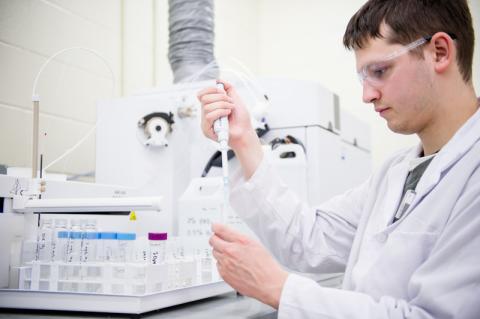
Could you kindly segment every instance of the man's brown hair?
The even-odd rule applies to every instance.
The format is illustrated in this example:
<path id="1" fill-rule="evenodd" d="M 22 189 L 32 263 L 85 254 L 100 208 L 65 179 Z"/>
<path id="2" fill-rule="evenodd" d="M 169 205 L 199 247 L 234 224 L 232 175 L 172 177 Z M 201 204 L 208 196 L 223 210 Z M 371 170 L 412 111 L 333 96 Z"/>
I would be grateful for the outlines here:
<path id="1" fill-rule="evenodd" d="M 349 21 L 342 41 L 347 49 L 360 49 L 371 39 L 386 37 L 389 43 L 395 43 L 404 45 L 423 37 L 431 36 L 438 32 L 442 31 L 455 36 L 455 42 L 457 49 L 457 64 L 465 82 L 470 82 L 472 75 L 472 69 L 474 45 L 474 33 L 471 14 L 466 0 L 368 0 Z M 383 22 L 393 31 L 387 35 L 382 35 L 379 30 Z"/>

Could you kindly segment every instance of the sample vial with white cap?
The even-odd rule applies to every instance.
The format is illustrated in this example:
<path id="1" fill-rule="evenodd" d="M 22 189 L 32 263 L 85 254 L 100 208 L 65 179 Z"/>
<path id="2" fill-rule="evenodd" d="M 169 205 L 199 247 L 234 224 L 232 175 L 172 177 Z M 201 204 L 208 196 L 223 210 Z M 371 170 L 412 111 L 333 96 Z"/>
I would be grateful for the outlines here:
<path id="1" fill-rule="evenodd" d="M 164 263 L 166 258 L 166 249 L 167 233 L 148 233 L 149 244 L 150 252 L 150 263 L 153 264 L 157 264 Z"/>

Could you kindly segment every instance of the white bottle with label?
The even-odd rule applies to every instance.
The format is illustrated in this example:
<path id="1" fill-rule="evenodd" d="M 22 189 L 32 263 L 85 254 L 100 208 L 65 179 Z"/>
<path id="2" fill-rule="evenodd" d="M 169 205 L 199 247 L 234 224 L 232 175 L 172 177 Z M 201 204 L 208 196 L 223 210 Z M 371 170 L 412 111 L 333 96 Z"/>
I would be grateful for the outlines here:
<path id="1" fill-rule="evenodd" d="M 150 252 L 150 263 L 153 264 L 160 264 L 165 262 L 166 258 L 166 249 L 167 233 L 148 233 L 149 244 Z"/>

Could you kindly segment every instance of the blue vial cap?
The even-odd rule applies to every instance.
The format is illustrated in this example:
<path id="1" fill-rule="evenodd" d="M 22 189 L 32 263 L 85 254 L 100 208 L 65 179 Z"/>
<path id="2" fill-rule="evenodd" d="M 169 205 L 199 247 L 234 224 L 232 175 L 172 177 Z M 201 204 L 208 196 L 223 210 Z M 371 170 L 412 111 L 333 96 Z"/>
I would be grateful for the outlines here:
<path id="1" fill-rule="evenodd" d="M 88 239 L 98 239 L 100 238 L 100 234 L 97 232 L 86 232 L 82 235 L 84 235 L 83 238 Z"/>
<path id="2" fill-rule="evenodd" d="M 81 239 L 82 237 L 82 232 L 70 232 L 69 234 L 69 238 L 72 239 Z"/>
<path id="3" fill-rule="evenodd" d="M 117 238 L 117 233 L 113 232 L 101 232 L 100 235 L 100 239 L 113 239 L 113 240 Z"/>
<path id="4" fill-rule="evenodd" d="M 59 238 L 68 238 L 69 236 L 69 232 L 67 231 L 60 231 L 60 233 L 59 231 L 57 235 L 58 237 Z"/>
<path id="5" fill-rule="evenodd" d="M 117 240 L 135 240 L 136 238 L 136 234 L 134 233 L 117 233 Z"/>

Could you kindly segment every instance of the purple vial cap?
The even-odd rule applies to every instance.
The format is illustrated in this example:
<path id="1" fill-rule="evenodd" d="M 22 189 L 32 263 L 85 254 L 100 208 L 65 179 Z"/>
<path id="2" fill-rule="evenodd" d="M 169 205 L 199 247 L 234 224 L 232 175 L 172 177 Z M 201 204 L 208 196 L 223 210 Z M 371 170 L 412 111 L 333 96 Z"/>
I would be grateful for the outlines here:
<path id="1" fill-rule="evenodd" d="M 148 239 L 151 240 L 167 240 L 167 233 L 148 233 Z"/>

